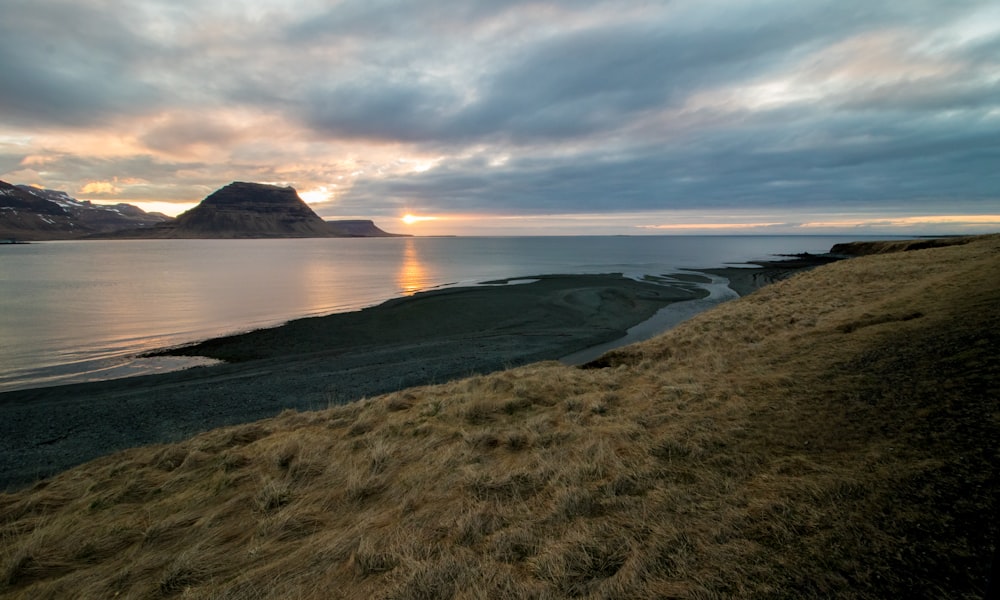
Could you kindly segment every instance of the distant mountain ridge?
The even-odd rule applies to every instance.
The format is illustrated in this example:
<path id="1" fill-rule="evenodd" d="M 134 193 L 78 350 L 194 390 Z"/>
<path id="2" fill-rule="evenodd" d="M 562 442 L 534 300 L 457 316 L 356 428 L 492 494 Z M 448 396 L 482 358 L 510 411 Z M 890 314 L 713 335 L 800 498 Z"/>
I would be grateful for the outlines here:
<path id="1" fill-rule="evenodd" d="M 152 227 L 170 221 L 171 217 L 158 213 L 148 213 L 130 204 L 100 205 L 74 199 L 65 192 L 11 184 L 0 180 L 0 240 L 30 241 L 77 238 L 125 229 L 139 229 Z"/>
<path id="2" fill-rule="evenodd" d="M 324 221 L 298 195 L 294 188 L 247 182 L 233 182 L 212 193 L 196 206 L 173 219 L 159 213 L 147 213 L 132 205 L 101 206 L 74 199 L 64 192 L 13 185 L 0 181 L 0 240 L 39 240 L 87 238 L 109 239 L 274 238 L 375 237 L 396 237 L 402 235 L 385 232 L 369 220 Z"/>

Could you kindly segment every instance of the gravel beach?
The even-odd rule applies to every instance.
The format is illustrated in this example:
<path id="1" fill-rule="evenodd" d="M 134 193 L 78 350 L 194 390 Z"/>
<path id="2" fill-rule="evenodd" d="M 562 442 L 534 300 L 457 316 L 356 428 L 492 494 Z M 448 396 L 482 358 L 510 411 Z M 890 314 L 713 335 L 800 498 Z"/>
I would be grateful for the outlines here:
<path id="1" fill-rule="evenodd" d="M 267 418 L 288 409 L 312 410 L 414 386 L 435 383 L 543 360 L 551 360 L 621 338 L 627 329 L 646 320 L 667 304 L 706 297 L 697 277 L 679 275 L 670 285 L 648 283 L 613 275 L 551 275 L 473 287 L 440 289 L 389 301 L 361 311 L 295 320 L 281 326 L 159 351 L 160 355 L 213 357 L 227 362 L 169 373 L 0 393 L 0 489 L 13 489 L 106 454 L 129 447 L 177 441 L 209 429 Z M 825 261 L 799 257 L 795 260 L 756 264 L 757 268 L 707 269 L 703 271 L 727 278 L 740 295 Z"/>
<path id="2" fill-rule="evenodd" d="M 671 287 L 636 281 L 616 275 L 542 276 L 535 281 L 437 290 L 397 299 L 361 311 L 296 320 L 279 327 L 210 340 L 191 346 L 165 350 L 161 354 L 210 356 L 227 363 L 162 374 L 0 393 L 0 489 L 23 485 L 94 458 L 128 447 L 181 440 L 203 430 L 274 416 L 285 409 L 309 410 L 418 385 L 434 383 L 560 356 L 621 337 L 629 327 L 643 321 L 668 303 L 698 298 L 706 294 L 697 285 L 680 281 Z"/>

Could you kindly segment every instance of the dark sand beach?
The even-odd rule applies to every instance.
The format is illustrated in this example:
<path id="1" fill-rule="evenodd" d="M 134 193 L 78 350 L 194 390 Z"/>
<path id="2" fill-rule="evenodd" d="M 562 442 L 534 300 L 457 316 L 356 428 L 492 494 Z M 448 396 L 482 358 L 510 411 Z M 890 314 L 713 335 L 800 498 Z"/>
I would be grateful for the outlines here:
<path id="1" fill-rule="evenodd" d="M 692 279 L 680 278 L 669 286 L 631 280 L 617 275 L 551 275 L 529 282 L 437 290 L 393 300 L 362 311 L 296 320 L 282 326 L 160 351 L 165 355 L 209 356 L 226 363 L 162 374 L 0 393 L 0 489 L 12 489 L 106 454 L 129 447 L 180 440 L 209 429 L 273 416 L 287 409 L 312 410 L 402 389 L 559 357 L 622 337 L 627 329 L 646 320 L 667 304 L 704 297 L 707 293 Z M 729 279 L 731 287 L 741 294 L 819 263 L 799 258 L 793 262 L 758 263 L 758 267 L 705 270 Z"/>

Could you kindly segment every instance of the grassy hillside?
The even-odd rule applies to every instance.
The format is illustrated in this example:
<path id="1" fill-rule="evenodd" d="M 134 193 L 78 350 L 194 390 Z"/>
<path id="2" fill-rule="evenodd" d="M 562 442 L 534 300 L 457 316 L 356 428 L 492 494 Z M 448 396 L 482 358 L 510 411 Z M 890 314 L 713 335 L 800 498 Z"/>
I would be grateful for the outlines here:
<path id="1" fill-rule="evenodd" d="M 0 597 L 23 598 L 369 598 L 758 598 L 978 598 L 985 592 L 998 533 L 1000 340 L 1000 235 L 960 245 L 856 258 L 818 268 L 707 312 L 658 338 L 614 352 L 585 369 L 542 363 L 443 385 L 409 390 L 315 413 L 286 413 L 275 419 L 205 433 L 183 443 L 128 451 L 86 464 L 17 494 L 0 495 Z"/>

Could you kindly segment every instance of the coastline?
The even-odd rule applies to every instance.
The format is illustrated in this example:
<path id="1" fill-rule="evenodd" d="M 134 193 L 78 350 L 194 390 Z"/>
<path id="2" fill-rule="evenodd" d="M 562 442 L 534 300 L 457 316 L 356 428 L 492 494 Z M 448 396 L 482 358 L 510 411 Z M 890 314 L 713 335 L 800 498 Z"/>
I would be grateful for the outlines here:
<path id="1" fill-rule="evenodd" d="M 220 338 L 155 353 L 164 356 L 204 355 L 230 362 L 166 373 L 0 393 L 0 489 L 12 489 L 114 451 L 136 446 L 176 441 L 206 430 L 271 417 L 285 410 L 316 410 L 414 386 L 435 383 L 558 357 L 621 337 L 628 328 L 649 318 L 662 306 L 704 295 L 695 284 L 663 285 L 632 280 L 618 275 L 551 275 L 528 284 L 451 288 L 424 292 L 359 311 L 296 320 L 278 327 Z"/>
<path id="2" fill-rule="evenodd" d="M 316 410 L 402 389 L 505 369 L 533 362 L 576 356 L 579 364 L 615 347 L 651 337 L 728 298 L 710 298 L 705 284 L 722 277 L 740 295 L 821 263 L 801 258 L 677 274 L 655 283 L 637 281 L 617 275 L 546 275 L 521 284 L 522 278 L 493 282 L 501 285 L 438 289 L 396 299 L 360 311 L 294 320 L 284 325 L 153 352 L 149 356 L 202 356 L 226 361 L 220 364 L 171 372 L 0 393 L 0 490 L 25 485 L 89 460 L 129 447 L 177 441 L 210 429 L 272 417 L 284 410 Z M 627 337 L 634 328 L 640 336 Z"/>
<path id="3" fill-rule="evenodd" d="M 745 296 L 765 286 L 787 278 L 800 272 L 847 258 L 847 256 L 829 253 L 827 254 L 806 254 L 782 255 L 778 260 L 764 261 L 751 261 L 742 266 L 734 266 L 723 268 L 717 268 L 699 269 L 700 272 L 727 278 L 729 287 L 740 296 Z"/>
<path id="4" fill-rule="evenodd" d="M 312 412 L 285 411 L 277 417 L 206 432 L 173 444 L 148 446 L 108 455 L 1 498 L 6 546 L 4 591 L 18 597 L 225 596 L 319 597 L 347 589 L 356 597 L 414 597 L 478 589 L 506 597 L 563 596 L 652 597 L 659 596 L 912 597 L 939 590 L 944 596 L 979 597 L 996 585 L 997 491 L 995 442 L 1000 432 L 994 393 L 1000 378 L 1000 288 L 992 284 L 1000 274 L 1000 237 L 992 235 L 963 247 L 929 249 L 839 262 L 766 287 L 742 300 L 725 303 L 653 339 L 616 350 L 579 369 L 550 361 L 398 392 Z"/>

